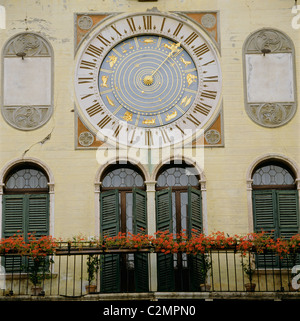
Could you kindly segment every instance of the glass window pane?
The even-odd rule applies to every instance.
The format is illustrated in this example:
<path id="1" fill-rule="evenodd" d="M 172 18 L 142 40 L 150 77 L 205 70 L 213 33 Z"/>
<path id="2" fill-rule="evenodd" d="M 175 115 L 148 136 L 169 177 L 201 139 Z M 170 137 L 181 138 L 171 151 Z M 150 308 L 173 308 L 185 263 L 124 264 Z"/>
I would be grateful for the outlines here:
<path id="1" fill-rule="evenodd" d="M 187 213 L 188 197 L 188 193 L 184 192 L 183 192 L 180 194 L 181 198 L 181 224 L 182 230 L 187 230 Z"/>
<path id="2" fill-rule="evenodd" d="M 198 186 L 199 184 L 199 179 L 196 174 L 194 168 L 186 167 L 187 168 L 179 167 L 173 167 L 167 169 L 160 174 L 157 179 L 157 186 L 160 187 L 182 186 Z"/>
<path id="3" fill-rule="evenodd" d="M 268 165 L 261 167 L 256 170 L 253 176 L 253 185 L 289 185 L 294 184 L 295 180 L 294 179 L 288 170 L 284 168 L 277 165 Z"/>
<path id="4" fill-rule="evenodd" d="M 105 187 L 143 187 L 144 183 L 144 181 L 141 175 L 137 172 L 129 168 L 124 167 L 126 168 L 121 168 L 115 169 L 111 171 L 103 178 L 102 182 L 102 186 Z"/>
<path id="5" fill-rule="evenodd" d="M 11 189 L 25 189 L 30 188 L 32 189 L 47 188 L 47 185 L 48 181 L 45 175 L 41 171 L 33 169 L 21 169 L 11 174 L 6 183 L 6 188 Z"/>
<path id="6" fill-rule="evenodd" d="M 133 197 L 132 193 L 126 193 L 126 231 L 129 232 L 133 233 L 133 217 L 132 213 L 133 207 Z"/>

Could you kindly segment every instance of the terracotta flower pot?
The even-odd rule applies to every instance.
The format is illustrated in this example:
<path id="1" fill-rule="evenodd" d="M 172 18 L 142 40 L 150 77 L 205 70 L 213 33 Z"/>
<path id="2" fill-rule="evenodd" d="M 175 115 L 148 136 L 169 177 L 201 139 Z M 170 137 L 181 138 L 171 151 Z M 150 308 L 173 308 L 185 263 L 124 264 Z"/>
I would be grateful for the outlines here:
<path id="1" fill-rule="evenodd" d="M 211 285 L 207 284 L 200 284 L 200 288 L 201 292 L 205 292 L 210 291 Z"/>
<path id="2" fill-rule="evenodd" d="M 255 290 L 256 284 L 254 283 L 246 283 L 245 286 L 247 292 L 254 292 Z"/>
<path id="3" fill-rule="evenodd" d="M 41 286 L 32 286 L 31 290 L 32 294 L 32 295 L 36 296 L 41 295 L 41 293 L 43 289 Z"/>
<path id="4" fill-rule="evenodd" d="M 96 291 L 97 286 L 95 285 L 86 285 L 86 291 L 88 294 L 91 293 L 95 293 Z"/>

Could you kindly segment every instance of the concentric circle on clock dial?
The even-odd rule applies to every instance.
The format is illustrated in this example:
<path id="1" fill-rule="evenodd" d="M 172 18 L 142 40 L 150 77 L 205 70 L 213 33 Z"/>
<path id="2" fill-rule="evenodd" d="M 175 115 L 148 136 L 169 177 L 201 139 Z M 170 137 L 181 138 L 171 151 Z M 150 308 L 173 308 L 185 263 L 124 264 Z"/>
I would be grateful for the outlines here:
<path id="1" fill-rule="evenodd" d="M 197 69 L 188 53 L 181 47 L 171 55 L 170 46 L 176 44 L 166 38 L 151 35 L 151 39 L 149 36 L 141 36 L 128 39 L 112 48 L 103 61 L 100 67 L 99 78 L 99 88 L 100 94 L 103 100 L 113 113 L 116 108 L 120 110 L 114 113 L 117 118 L 124 119 L 125 112 L 130 113 L 131 122 L 141 127 L 149 127 L 158 126 L 170 119 L 173 121 L 179 118 L 188 108 L 184 109 L 179 106 L 187 94 L 185 90 L 188 86 L 196 91 L 198 84 Z M 189 69 L 194 76 L 194 80 L 191 87 L 189 84 L 186 69 L 182 61 L 182 57 L 189 60 L 190 64 Z M 107 77 L 110 90 L 101 86 L 102 77 Z M 191 105 L 196 96 L 191 95 L 190 104 Z M 178 105 L 178 110 L 173 110 Z M 147 117 L 150 117 L 150 121 L 147 121 Z M 147 45 L 144 44 L 148 38 Z M 172 112 L 172 118 L 169 117 Z M 159 117 L 159 121 L 155 118 Z"/>

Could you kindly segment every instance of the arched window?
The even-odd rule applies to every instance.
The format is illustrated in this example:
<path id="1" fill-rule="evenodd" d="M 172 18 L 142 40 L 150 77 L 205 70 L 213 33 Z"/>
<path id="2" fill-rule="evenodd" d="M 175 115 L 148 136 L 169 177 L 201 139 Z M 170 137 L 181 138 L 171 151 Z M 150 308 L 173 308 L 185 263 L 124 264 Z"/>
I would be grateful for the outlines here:
<path id="1" fill-rule="evenodd" d="M 131 165 L 120 165 L 108 167 L 102 178 L 100 201 L 100 232 L 102 237 L 106 236 L 116 236 L 119 232 L 124 233 L 130 232 L 135 234 L 140 233 L 145 233 L 147 229 L 147 212 L 146 195 L 143 175 L 138 169 Z M 109 255 L 104 255 L 101 276 L 101 292 L 112 292 L 133 291 L 135 292 L 148 291 L 148 258 L 147 254 L 139 253 L 140 254 Z"/>
<path id="2" fill-rule="evenodd" d="M 191 235 L 192 230 L 202 233 L 202 204 L 199 177 L 194 167 L 184 164 L 178 165 L 173 163 L 163 166 L 157 176 L 156 195 L 156 219 L 158 231 L 168 231 L 175 234 L 179 233 L 185 230 L 188 235 Z M 158 291 L 197 291 L 200 284 L 199 275 L 199 269 L 201 265 L 201 258 L 179 253 L 175 255 L 158 254 Z"/>
<path id="3" fill-rule="evenodd" d="M 49 197 L 48 178 L 46 173 L 41 168 L 34 164 L 28 163 L 22 163 L 22 165 L 18 165 L 12 168 L 7 174 L 4 180 L 3 211 L 2 216 L 2 237 L 6 238 L 16 234 L 23 234 L 26 241 L 28 237 L 28 233 L 34 233 L 37 237 L 49 234 Z M 6 259 L 6 270 L 10 271 L 10 260 Z M 14 271 L 17 267 L 22 268 L 21 261 L 19 265 L 14 261 Z"/>
<path id="4" fill-rule="evenodd" d="M 254 232 L 259 232 L 263 230 L 276 238 L 280 237 L 289 238 L 299 232 L 299 217 L 298 194 L 295 182 L 295 176 L 292 170 L 284 163 L 276 161 L 268 161 L 260 164 L 254 169 L 252 177 L 253 181 L 252 188 Z M 274 266 L 279 265 L 278 257 L 267 256 L 267 264 Z M 260 257 L 259 259 L 264 259 Z"/>

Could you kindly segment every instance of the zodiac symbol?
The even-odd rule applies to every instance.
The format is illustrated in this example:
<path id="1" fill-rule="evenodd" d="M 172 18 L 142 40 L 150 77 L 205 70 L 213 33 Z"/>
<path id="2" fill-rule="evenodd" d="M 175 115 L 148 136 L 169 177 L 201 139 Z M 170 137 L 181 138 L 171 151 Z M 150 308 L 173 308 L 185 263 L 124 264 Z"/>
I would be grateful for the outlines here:
<path id="1" fill-rule="evenodd" d="M 185 104 L 184 107 L 186 107 L 190 104 L 192 97 L 191 95 L 188 99 L 188 96 L 185 96 L 181 101 L 180 105 Z"/>
<path id="2" fill-rule="evenodd" d="M 145 119 L 141 122 L 144 124 L 150 125 L 154 125 L 155 123 L 155 118 L 149 119 L 147 119 L 143 118 Z"/>
<path id="3" fill-rule="evenodd" d="M 115 106 L 114 102 L 107 96 L 106 97 L 108 102 L 111 106 Z"/>
<path id="4" fill-rule="evenodd" d="M 177 112 L 176 109 L 173 113 L 169 114 L 168 113 L 165 119 L 166 121 L 170 121 L 171 120 L 177 116 Z"/>
<path id="5" fill-rule="evenodd" d="M 156 43 L 155 42 L 152 38 L 147 38 L 143 40 L 139 40 L 142 42 L 146 44 L 152 43 Z"/>
<path id="6" fill-rule="evenodd" d="M 107 83 L 108 79 L 108 76 L 103 75 L 101 78 L 102 82 L 103 83 L 99 85 L 102 87 L 106 87 L 107 88 L 108 87 Z"/>
<path id="7" fill-rule="evenodd" d="M 169 49 L 170 51 L 171 49 L 171 53 L 169 55 L 171 56 L 174 52 L 178 52 L 180 49 L 177 48 L 180 47 L 180 43 L 176 43 L 175 45 L 175 43 L 171 43 L 171 45 L 165 44 L 163 45 L 164 47 Z"/>
<path id="8" fill-rule="evenodd" d="M 132 118 L 133 114 L 128 111 L 126 111 L 123 116 L 122 118 L 126 121 L 129 122 L 127 121 L 132 121 Z"/>
<path id="9" fill-rule="evenodd" d="M 197 76 L 189 73 L 186 78 L 187 78 L 187 81 L 189 87 L 193 82 L 196 82 L 197 78 Z"/>
<path id="10" fill-rule="evenodd" d="M 112 69 L 115 63 L 116 63 L 118 58 L 116 56 L 112 55 L 110 57 L 109 55 L 109 60 L 107 61 L 109 64 Z"/>
<path id="11" fill-rule="evenodd" d="M 186 61 L 182 56 L 180 59 L 181 63 L 182 61 L 185 66 L 186 67 L 191 64 L 191 61 Z"/>
<path id="12" fill-rule="evenodd" d="M 124 53 L 128 52 L 126 51 L 128 50 L 123 47 L 128 44 L 129 45 L 129 49 L 133 49 L 134 47 L 132 45 L 131 46 L 129 42 L 125 42 L 122 46 L 121 44 L 122 52 Z"/>

